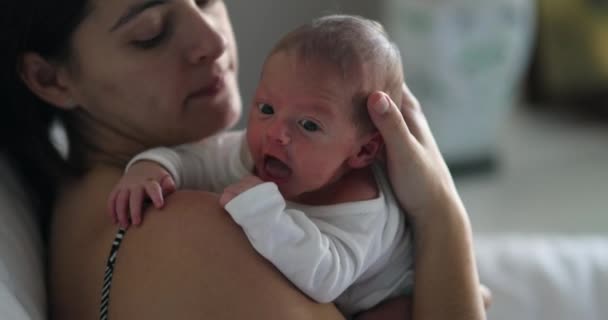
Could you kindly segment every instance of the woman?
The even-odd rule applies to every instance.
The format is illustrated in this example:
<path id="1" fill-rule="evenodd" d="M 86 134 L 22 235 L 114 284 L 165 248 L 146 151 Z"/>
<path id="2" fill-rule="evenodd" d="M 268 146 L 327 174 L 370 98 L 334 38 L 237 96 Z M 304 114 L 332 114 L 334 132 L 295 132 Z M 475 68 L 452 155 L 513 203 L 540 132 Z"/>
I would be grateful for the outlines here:
<path id="1" fill-rule="evenodd" d="M 162 0 L 12 0 L 2 12 L 5 24 L 6 66 L 3 81 L 2 147 L 10 154 L 38 193 L 42 210 L 51 210 L 49 236 L 49 274 L 51 315 L 56 319 L 92 319 L 98 317 L 106 262 L 116 231 L 104 214 L 106 197 L 118 179 L 127 160 L 141 150 L 160 145 L 173 145 L 201 139 L 233 125 L 240 114 L 240 101 L 236 79 L 236 47 L 224 1 Z M 130 229 L 123 238 L 113 270 L 108 313 L 110 319 L 341 319 L 334 306 L 315 304 L 295 289 L 272 266 L 254 252 L 241 231 L 218 205 L 216 195 L 182 190 L 168 198 L 162 213 L 150 209 L 143 227 Z M 371 95 L 368 102 L 369 113 L 386 141 L 389 174 L 399 201 L 409 214 L 415 231 L 416 251 L 416 283 L 411 308 L 413 319 L 484 319 L 472 249 L 470 223 L 417 102 L 404 86 L 403 118 L 397 107 L 381 93 Z M 47 139 L 49 124 L 57 117 L 66 125 L 71 150 L 65 161 Z M 361 316 L 373 319 L 388 319 L 387 313 L 403 317 L 410 307 L 405 300 L 395 300 Z"/>

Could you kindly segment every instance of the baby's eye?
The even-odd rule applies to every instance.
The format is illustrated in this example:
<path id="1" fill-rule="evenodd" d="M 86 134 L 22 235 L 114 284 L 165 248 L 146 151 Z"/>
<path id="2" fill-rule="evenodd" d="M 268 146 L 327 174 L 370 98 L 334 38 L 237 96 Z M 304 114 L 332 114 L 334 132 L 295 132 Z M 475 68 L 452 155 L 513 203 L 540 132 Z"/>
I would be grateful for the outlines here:
<path id="1" fill-rule="evenodd" d="M 319 125 L 312 121 L 308 120 L 301 120 L 297 122 L 307 131 L 311 132 L 315 132 L 319 130 L 320 129 Z"/>
<path id="2" fill-rule="evenodd" d="M 274 114 L 274 108 L 268 104 L 262 103 L 258 105 L 258 108 L 262 114 L 270 115 Z"/>

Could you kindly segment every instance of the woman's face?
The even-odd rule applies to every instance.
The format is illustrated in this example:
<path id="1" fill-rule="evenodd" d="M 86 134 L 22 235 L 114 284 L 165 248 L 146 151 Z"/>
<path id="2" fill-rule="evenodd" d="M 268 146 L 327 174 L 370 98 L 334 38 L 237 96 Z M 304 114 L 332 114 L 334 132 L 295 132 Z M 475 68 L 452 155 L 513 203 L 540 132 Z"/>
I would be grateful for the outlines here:
<path id="1" fill-rule="evenodd" d="M 192 141 L 208 136 L 234 124 L 240 115 L 241 102 L 236 77 L 237 67 L 236 46 L 233 33 L 224 2 L 217 0 L 204 1 L 184 0 L 91 0 L 93 10 L 76 30 L 73 38 L 71 62 L 68 67 L 68 81 L 74 101 L 96 123 L 144 146 L 170 145 Z"/>

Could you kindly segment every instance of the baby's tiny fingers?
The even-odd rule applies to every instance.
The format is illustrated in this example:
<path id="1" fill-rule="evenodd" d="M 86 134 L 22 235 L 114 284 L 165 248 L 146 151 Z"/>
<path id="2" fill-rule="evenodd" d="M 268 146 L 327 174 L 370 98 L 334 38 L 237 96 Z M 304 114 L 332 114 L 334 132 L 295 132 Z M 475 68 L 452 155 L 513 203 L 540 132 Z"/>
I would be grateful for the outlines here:
<path id="1" fill-rule="evenodd" d="M 167 176 L 163 177 L 160 183 L 163 195 L 167 195 L 172 193 L 175 192 L 176 188 L 175 182 L 173 178 L 169 175 L 165 175 Z"/>
<path id="2" fill-rule="evenodd" d="M 130 204 L 129 202 L 131 222 L 135 225 L 139 225 L 141 222 L 141 218 L 142 204 L 144 200 L 144 190 L 139 187 L 132 190 L 129 198 Z"/>
<path id="3" fill-rule="evenodd" d="M 118 194 L 119 190 L 115 188 L 110 194 L 107 204 L 107 213 L 111 219 L 113 224 L 117 224 L 116 209 L 116 198 Z"/>
<path id="4" fill-rule="evenodd" d="M 233 199 L 234 199 L 235 195 L 235 194 L 227 192 L 223 192 L 219 199 L 219 202 L 222 207 L 223 207 Z"/>
<path id="5" fill-rule="evenodd" d="M 163 192 L 158 182 L 154 181 L 147 181 L 149 182 L 144 185 L 147 196 L 152 200 L 153 205 L 157 208 L 161 208 L 164 204 Z"/>
<path id="6" fill-rule="evenodd" d="M 254 186 L 264 183 L 264 181 L 257 176 L 252 175 L 248 177 L 247 176 L 247 181 L 249 185 Z"/>
<path id="7" fill-rule="evenodd" d="M 128 228 L 128 211 L 129 197 L 130 191 L 127 189 L 122 189 L 117 196 L 116 207 L 118 221 L 121 227 L 125 229 Z"/>
<path id="8" fill-rule="evenodd" d="M 243 184 L 242 180 L 241 182 L 234 184 L 229 186 L 224 189 L 224 193 L 230 193 L 236 196 L 247 190 L 249 187 Z"/>

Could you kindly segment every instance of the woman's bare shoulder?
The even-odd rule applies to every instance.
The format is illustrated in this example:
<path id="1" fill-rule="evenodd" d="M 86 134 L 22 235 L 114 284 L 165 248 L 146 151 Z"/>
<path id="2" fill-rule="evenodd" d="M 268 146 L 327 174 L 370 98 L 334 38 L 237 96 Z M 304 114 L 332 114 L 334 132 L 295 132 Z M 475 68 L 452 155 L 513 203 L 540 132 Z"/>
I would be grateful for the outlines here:
<path id="1" fill-rule="evenodd" d="M 313 303 L 296 289 L 271 265 L 254 251 L 241 230 L 218 204 L 216 195 L 198 191 L 179 191 L 167 198 L 165 207 L 161 210 L 151 209 L 146 212 L 143 225 L 130 228 L 123 240 L 117 259 L 111 293 L 110 318 L 119 320 L 136 318 L 159 319 L 173 318 L 178 319 L 202 318 L 219 319 L 257 318 L 264 319 L 337 319 L 342 318 L 333 306 Z"/>

